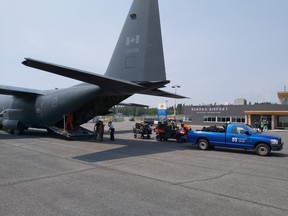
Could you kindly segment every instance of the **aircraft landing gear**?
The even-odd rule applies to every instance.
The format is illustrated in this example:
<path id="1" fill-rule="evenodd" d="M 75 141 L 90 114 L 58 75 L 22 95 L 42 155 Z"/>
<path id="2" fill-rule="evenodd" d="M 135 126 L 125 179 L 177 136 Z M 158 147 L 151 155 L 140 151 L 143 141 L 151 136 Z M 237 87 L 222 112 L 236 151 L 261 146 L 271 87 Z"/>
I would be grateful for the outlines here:
<path id="1" fill-rule="evenodd" d="M 21 135 L 26 128 L 19 122 L 17 126 L 17 128 L 18 129 L 14 130 L 14 134 L 17 135 Z"/>

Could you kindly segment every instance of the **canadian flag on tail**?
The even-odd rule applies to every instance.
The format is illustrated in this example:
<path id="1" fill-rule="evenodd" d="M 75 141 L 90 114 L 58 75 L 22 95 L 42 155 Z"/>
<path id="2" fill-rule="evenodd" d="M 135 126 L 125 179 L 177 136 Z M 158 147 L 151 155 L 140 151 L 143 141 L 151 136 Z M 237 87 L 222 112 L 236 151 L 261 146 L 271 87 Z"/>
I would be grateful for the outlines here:
<path id="1" fill-rule="evenodd" d="M 127 37 L 126 40 L 126 46 L 128 46 L 134 44 L 139 44 L 140 42 L 140 35 L 135 35 L 137 36 Z"/>

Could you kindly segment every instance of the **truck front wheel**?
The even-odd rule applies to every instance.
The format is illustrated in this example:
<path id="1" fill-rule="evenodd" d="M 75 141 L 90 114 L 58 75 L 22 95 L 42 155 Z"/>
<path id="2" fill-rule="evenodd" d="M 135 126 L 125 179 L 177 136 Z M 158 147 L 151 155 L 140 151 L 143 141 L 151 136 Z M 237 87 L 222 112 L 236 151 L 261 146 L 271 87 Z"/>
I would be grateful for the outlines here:
<path id="1" fill-rule="evenodd" d="M 257 145 L 255 150 L 258 155 L 261 156 L 267 156 L 269 155 L 271 150 L 269 146 L 266 144 L 259 144 Z"/>
<path id="2" fill-rule="evenodd" d="M 198 145 L 199 149 L 204 150 L 205 150 L 209 149 L 209 145 L 208 141 L 204 139 L 200 139 L 198 142 Z"/>

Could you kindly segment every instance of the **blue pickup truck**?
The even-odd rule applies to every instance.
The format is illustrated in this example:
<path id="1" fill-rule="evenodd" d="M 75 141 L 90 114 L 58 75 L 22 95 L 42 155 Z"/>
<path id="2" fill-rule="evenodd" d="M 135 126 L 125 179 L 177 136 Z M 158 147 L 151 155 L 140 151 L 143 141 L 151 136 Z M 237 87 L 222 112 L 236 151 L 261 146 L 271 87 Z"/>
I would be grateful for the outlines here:
<path id="1" fill-rule="evenodd" d="M 214 126 L 209 127 L 205 127 L 201 130 L 194 130 L 188 131 L 187 141 L 198 145 L 201 150 L 206 150 L 210 148 L 217 147 L 235 148 L 255 150 L 256 153 L 261 156 L 266 156 L 270 154 L 271 150 L 276 151 L 280 151 L 283 147 L 281 137 L 273 135 L 257 132 L 256 130 L 245 124 L 227 124 L 222 127 Z"/>

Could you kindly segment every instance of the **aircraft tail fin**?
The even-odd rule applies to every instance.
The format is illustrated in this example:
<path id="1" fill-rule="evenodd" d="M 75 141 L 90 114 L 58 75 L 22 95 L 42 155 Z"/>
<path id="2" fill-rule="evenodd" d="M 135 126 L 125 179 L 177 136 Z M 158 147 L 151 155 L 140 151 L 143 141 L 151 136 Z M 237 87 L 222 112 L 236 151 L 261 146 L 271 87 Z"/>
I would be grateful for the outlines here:
<path id="1" fill-rule="evenodd" d="M 158 0 L 134 0 L 128 14 L 123 28 L 119 38 L 105 75 L 106 76 L 117 78 L 134 82 L 155 81 L 165 81 L 166 77 L 163 50 L 159 11 Z"/>

